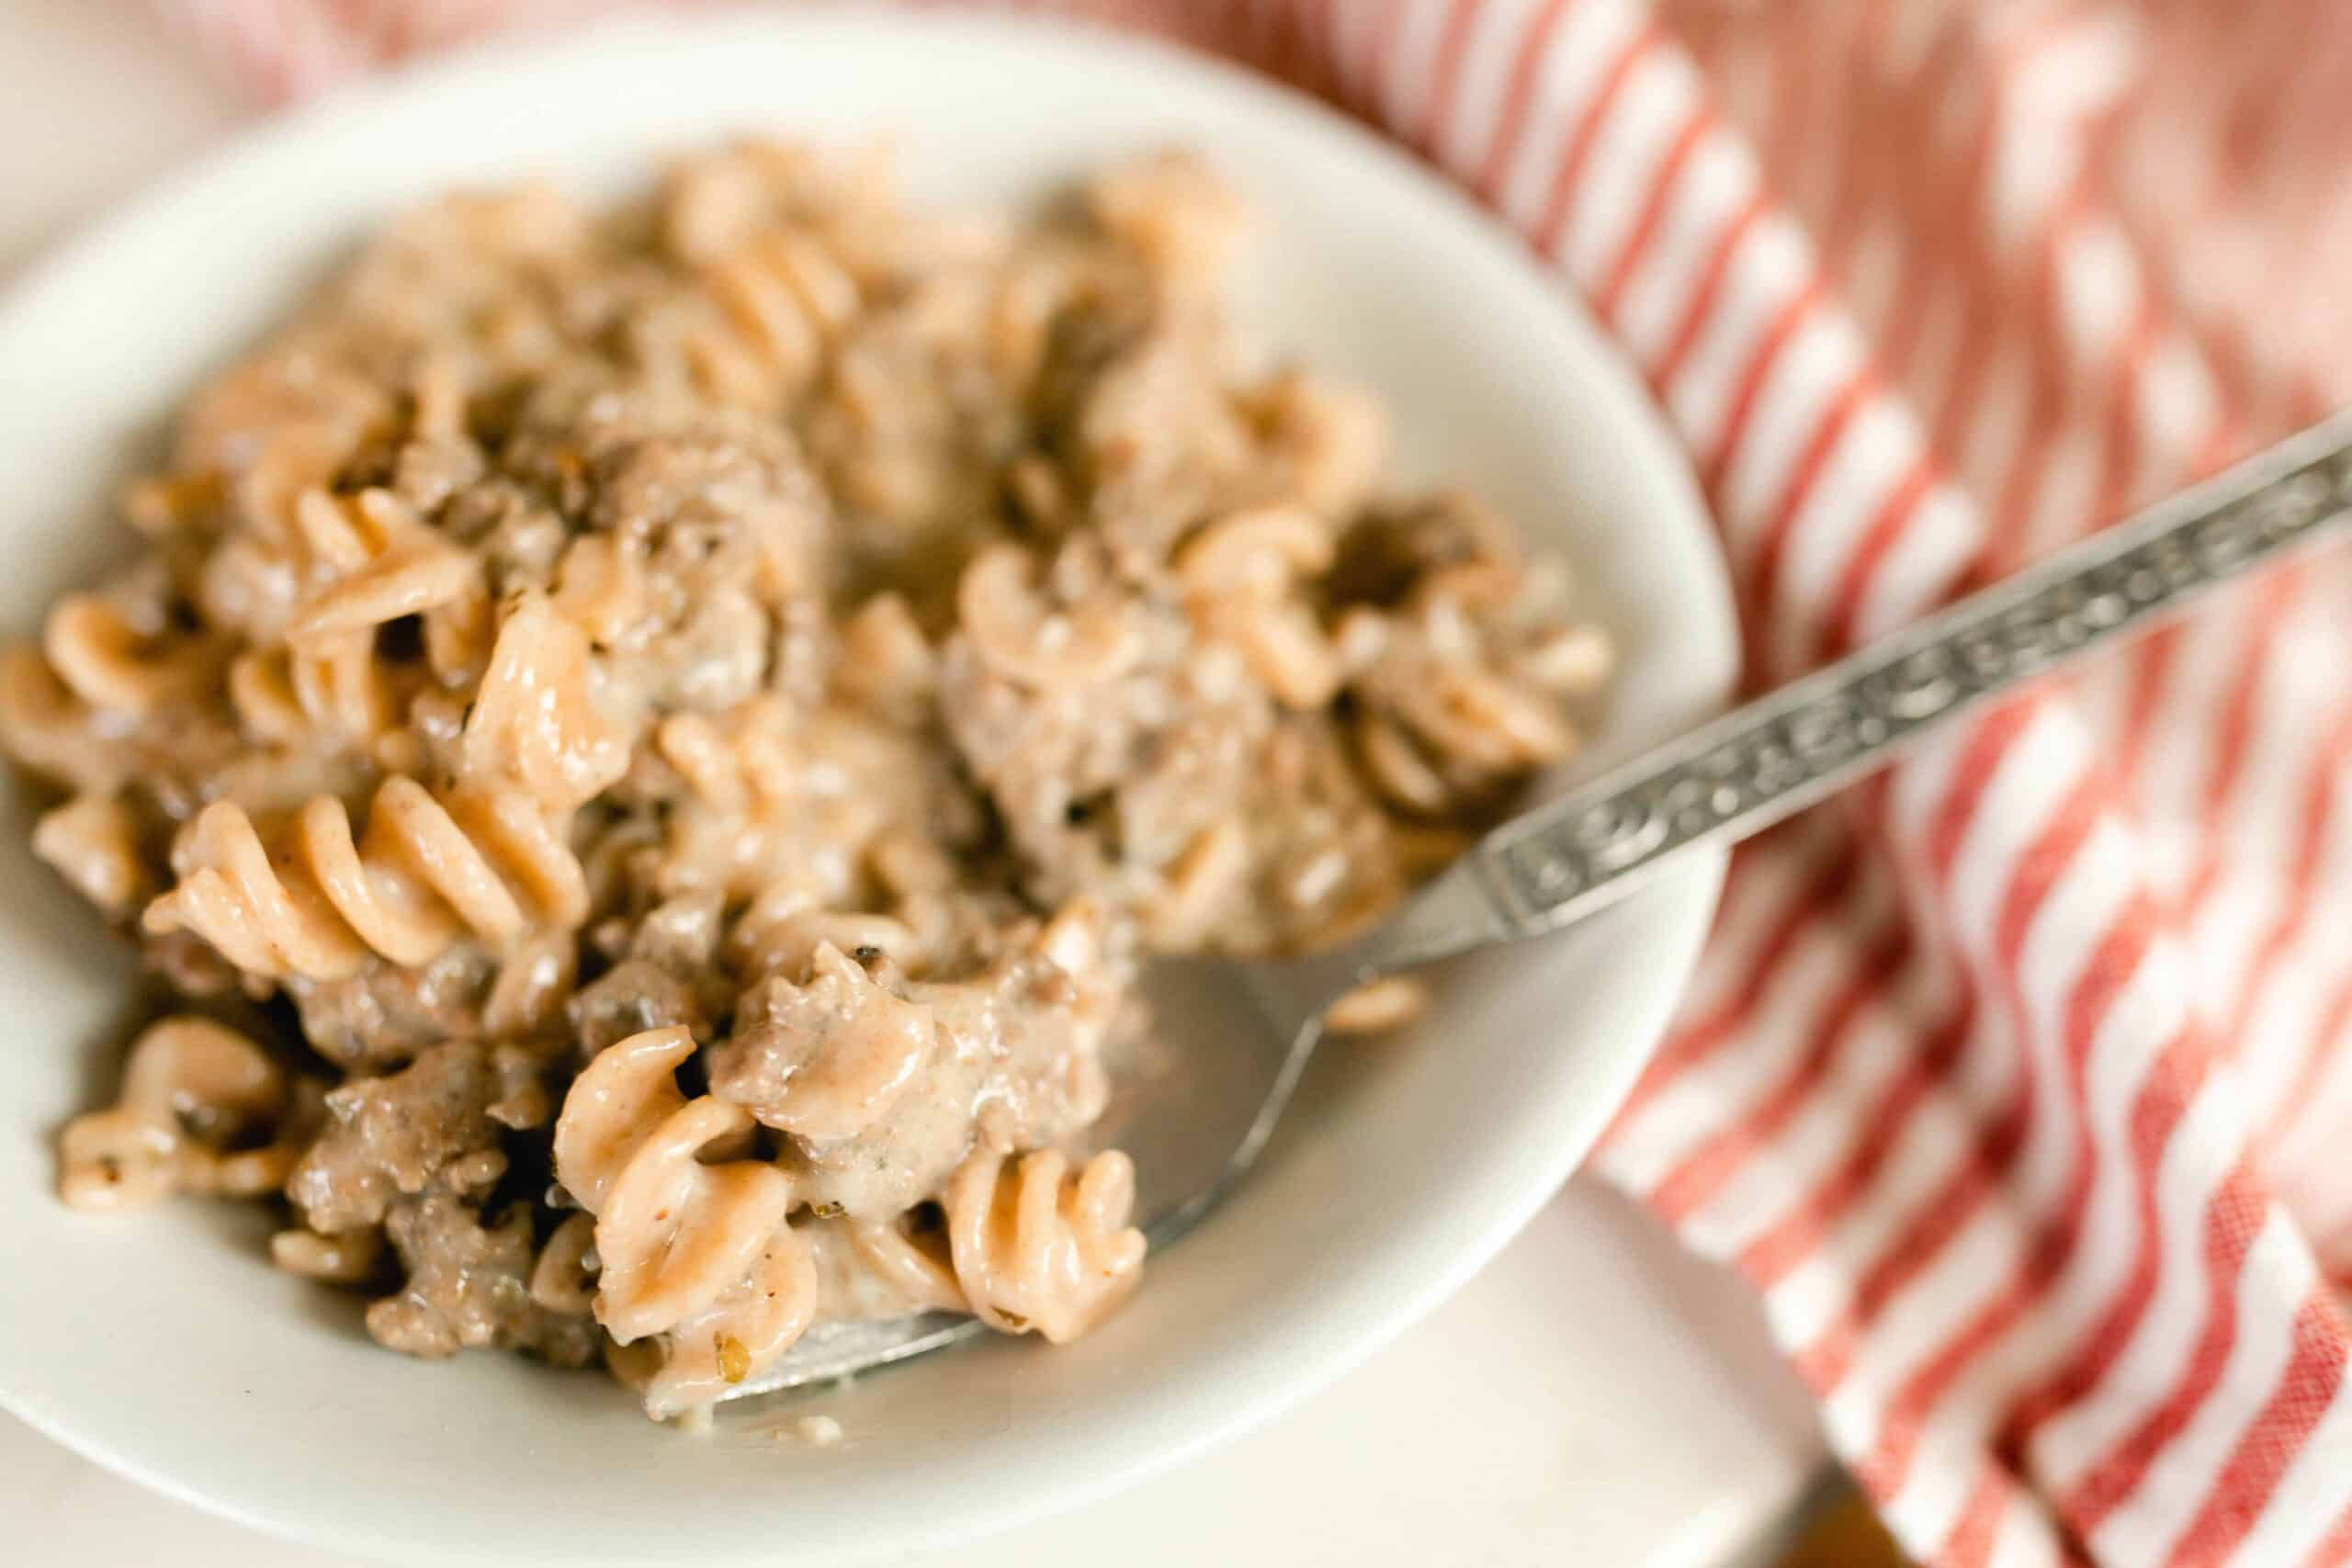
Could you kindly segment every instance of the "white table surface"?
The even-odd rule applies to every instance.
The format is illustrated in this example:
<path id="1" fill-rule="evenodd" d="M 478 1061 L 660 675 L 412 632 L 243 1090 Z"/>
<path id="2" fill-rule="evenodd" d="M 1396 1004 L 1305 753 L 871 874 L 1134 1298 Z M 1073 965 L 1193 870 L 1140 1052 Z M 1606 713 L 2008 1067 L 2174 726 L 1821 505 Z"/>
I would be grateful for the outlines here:
<path id="1" fill-rule="evenodd" d="M 1723 1568 L 1751 1562 L 1794 1509 L 1823 1461 L 1809 1404 L 1764 1343 L 1760 1325 L 1735 1284 L 1683 1258 L 1631 1206 L 1589 1180 L 1570 1186 L 1495 1263 L 1435 1315 L 1323 1393 L 1261 1430 L 1108 1501 L 951 1554 L 907 1559 L 902 1568 L 1029 1568 L 1065 1562 L 1112 1561 L 1135 1568 L 1232 1562 L 1379 1568 L 1576 1562 L 1647 1568 Z M 185 162 L 235 126 L 242 109 L 133 0 L 0 0 L 0 278 L 137 184 Z M 0 1560 L 17 1568 L 99 1568 L 159 1563 L 251 1568 L 335 1568 L 348 1561 L 267 1540 L 130 1486 L 0 1415 Z"/>

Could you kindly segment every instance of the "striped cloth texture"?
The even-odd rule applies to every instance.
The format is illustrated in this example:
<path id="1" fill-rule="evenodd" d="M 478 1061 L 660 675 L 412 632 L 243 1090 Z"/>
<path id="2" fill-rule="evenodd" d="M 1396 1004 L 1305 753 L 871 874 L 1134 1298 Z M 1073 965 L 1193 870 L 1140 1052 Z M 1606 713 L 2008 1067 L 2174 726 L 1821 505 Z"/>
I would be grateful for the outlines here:
<path id="1" fill-rule="evenodd" d="M 1826 1434 L 1909 1553 L 1930 1563 L 2284 1563 L 2352 1561 L 2352 1335 L 2336 1288 L 2351 1277 L 2352 914 L 2352 570 L 2322 558 L 2228 596 L 2198 618 L 1987 713 L 1900 767 L 1741 852 L 1690 998 L 1597 1158 L 1695 1249 L 1742 1274 L 1821 1409 Z M 1772 685 L 2278 438 L 2351 392 L 2352 7 L 2319 0 L 1081 0 L 1052 8 L 1161 33 L 1275 74 L 1381 129 L 1475 192 L 1579 293 L 1643 374 L 1702 477 L 1741 594 L 1751 683 Z M 152 0 L 262 100 L 295 100 L 382 62 L 496 29 L 553 26 L 604 7 L 576 0 Z"/>

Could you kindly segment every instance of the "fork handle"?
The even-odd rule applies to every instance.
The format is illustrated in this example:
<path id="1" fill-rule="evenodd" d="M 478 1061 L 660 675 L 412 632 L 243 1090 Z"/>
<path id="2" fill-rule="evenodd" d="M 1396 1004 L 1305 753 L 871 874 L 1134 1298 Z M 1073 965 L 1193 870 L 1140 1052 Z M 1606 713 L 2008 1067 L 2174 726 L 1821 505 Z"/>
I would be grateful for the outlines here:
<path id="1" fill-rule="evenodd" d="M 1487 834 L 1459 864 L 1350 953 L 1355 973 L 1386 973 L 1475 947 L 1552 931 L 1614 901 L 1684 851 L 1741 840 L 1821 800 L 1889 761 L 1933 729 L 2093 649 L 2125 640 L 2296 547 L 2343 532 L 2352 511 L 2352 412 L 2310 429 L 2214 479 L 1523 813 Z"/>

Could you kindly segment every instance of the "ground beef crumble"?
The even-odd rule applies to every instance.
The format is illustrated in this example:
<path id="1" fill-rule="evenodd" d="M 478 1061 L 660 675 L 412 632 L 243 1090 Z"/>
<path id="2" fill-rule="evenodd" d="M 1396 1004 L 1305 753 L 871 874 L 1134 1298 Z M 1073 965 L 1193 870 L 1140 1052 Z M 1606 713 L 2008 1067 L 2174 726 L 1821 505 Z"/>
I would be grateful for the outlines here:
<path id="1" fill-rule="evenodd" d="M 332 1235 L 380 1224 L 398 1198 L 424 1195 L 437 1176 L 461 1156 L 497 1149 L 503 1122 L 544 1122 L 549 1107 L 538 1066 L 526 1052 L 459 1041 L 427 1048 L 409 1066 L 389 1076 L 348 1080 L 327 1094 L 328 1123 L 288 1179 L 286 1191 L 316 1232 Z"/>
<path id="2" fill-rule="evenodd" d="M 489 1224 L 456 1192 L 438 1189 L 391 1201 L 384 1229 L 407 1275 L 399 1291 L 370 1304 L 366 1320 L 370 1335 L 390 1348 L 433 1359 L 472 1348 L 514 1349 L 567 1368 L 585 1365 L 598 1358 L 602 1336 L 590 1317 L 553 1312 L 532 1299 L 527 1284 L 536 1260 L 531 1214 L 526 1205 L 513 1205 Z"/>

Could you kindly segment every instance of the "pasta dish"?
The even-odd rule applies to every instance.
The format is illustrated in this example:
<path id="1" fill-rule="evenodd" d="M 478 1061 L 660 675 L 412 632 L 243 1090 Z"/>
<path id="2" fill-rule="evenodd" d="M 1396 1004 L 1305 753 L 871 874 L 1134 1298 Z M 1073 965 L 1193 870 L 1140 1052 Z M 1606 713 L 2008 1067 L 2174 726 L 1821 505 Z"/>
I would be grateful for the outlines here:
<path id="1" fill-rule="evenodd" d="M 1361 390 L 1266 358 L 1233 332 L 1223 296 L 1249 214 L 1200 164 L 1174 152 L 1115 165 L 1034 215 L 936 214 L 901 205 L 877 157 L 749 141 L 681 160 L 643 197 L 594 209 L 544 186 L 449 197 L 398 218 L 290 321 L 187 402 L 164 464 L 122 498 L 139 548 L 0 659 L 0 743 L 44 790 L 36 852 L 141 948 L 157 990 L 111 1103 L 62 1131 L 62 1195 L 92 1210 L 206 1193 L 275 1204 L 279 1267 L 363 1293 L 374 1338 L 424 1358 L 482 1348 L 614 1370 L 658 1418 L 697 1411 L 776 1361 L 811 1325 L 947 1310 L 1057 1343 L 1087 1333 L 1135 1289 L 1145 1262 L 1132 1164 L 1098 1136 L 1121 1060 L 1152 1030 L 1133 982 L 1155 953 L 1293 953 L 1361 931 L 1577 742 L 1573 713 L 1610 678 L 1608 638 L 1573 613 L 1570 581 L 1469 494 L 1388 487 L 1384 412 Z M 1343 999 L 1334 1024 L 1365 1032 L 1408 1021 L 1425 998 L 1395 981 Z"/>

